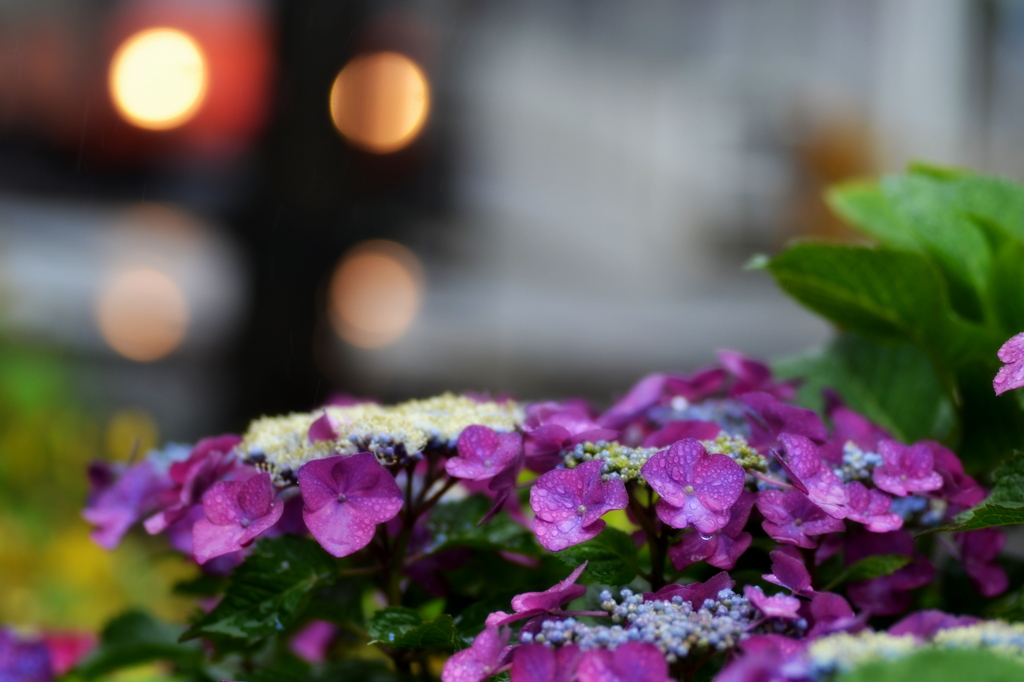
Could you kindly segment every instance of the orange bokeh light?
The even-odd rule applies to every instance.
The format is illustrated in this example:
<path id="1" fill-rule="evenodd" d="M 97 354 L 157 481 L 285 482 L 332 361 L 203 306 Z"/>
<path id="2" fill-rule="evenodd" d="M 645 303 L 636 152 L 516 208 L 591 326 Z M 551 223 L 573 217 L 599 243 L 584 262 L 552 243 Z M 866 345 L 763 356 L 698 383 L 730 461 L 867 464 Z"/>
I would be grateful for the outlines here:
<path id="1" fill-rule="evenodd" d="M 398 340 L 412 324 L 419 310 L 422 296 L 422 268 L 419 261 L 411 251 L 395 242 L 375 240 L 358 245 L 345 254 L 334 271 L 329 286 L 329 319 L 337 334 L 348 343 L 362 348 L 376 348 L 388 345 Z"/>
<path id="2" fill-rule="evenodd" d="M 422 69 L 410 58 L 395 52 L 378 52 L 358 56 L 349 62 L 336 77 L 330 93 L 330 111 L 335 126 L 350 143 L 367 151 L 384 154 L 399 150 L 411 143 L 419 134 L 426 122 L 430 107 L 430 90 L 428 81 Z"/>
<path id="3" fill-rule="evenodd" d="M 95 311 L 97 324 L 101 334 L 110 347 L 123 356 L 132 360 L 143 362 L 156 360 L 169 354 L 180 346 L 186 335 L 189 314 L 187 302 L 179 285 L 165 273 L 150 268 L 136 268 L 119 271 L 100 292 Z"/>

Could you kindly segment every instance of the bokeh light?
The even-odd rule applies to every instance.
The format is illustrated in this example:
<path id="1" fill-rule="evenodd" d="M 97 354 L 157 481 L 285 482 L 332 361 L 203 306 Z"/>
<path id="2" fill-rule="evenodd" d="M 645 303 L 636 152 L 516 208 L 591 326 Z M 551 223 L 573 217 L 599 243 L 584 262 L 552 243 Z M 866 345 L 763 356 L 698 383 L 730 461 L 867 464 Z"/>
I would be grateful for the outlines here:
<path id="1" fill-rule="evenodd" d="M 352 345 L 365 348 L 383 347 L 396 341 L 410 328 L 419 310 L 422 296 L 422 268 L 419 261 L 411 251 L 396 243 L 383 240 L 373 240 L 353 247 L 341 260 L 333 273 L 329 290 L 329 317 L 332 325 L 341 338 Z"/>
<path id="2" fill-rule="evenodd" d="M 205 96 L 208 78 L 206 58 L 196 41 L 184 32 L 169 28 L 155 28 L 142 31 L 128 38 L 117 51 L 112 59 L 109 76 L 110 92 L 117 109 L 127 121 L 139 127 L 154 130 L 165 130 L 181 126 L 193 117 L 202 105 Z"/>
<path id="3" fill-rule="evenodd" d="M 430 104 L 429 84 L 422 69 L 408 57 L 394 52 L 379 52 L 357 56 L 340 71 L 333 84 L 330 96 L 330 112 L 336 127 L 353 145 L 374 153 L 384 154 L 396 151 L 410 144 L 421 131 L 429 114 Z"/>
<path id="4" fill-rule="evenodd" d="M 185 337 L 189 314 L 187 302 L 179 285 L 165 273 L 149 268 L 136 268 L 122 271 L 115 275 L 101 292 L 96 305 L 96 320 L 103 338 L 115 351 L 127 358 L 138 361 L 151 361 L 166 356 L 180 346 Z"/>

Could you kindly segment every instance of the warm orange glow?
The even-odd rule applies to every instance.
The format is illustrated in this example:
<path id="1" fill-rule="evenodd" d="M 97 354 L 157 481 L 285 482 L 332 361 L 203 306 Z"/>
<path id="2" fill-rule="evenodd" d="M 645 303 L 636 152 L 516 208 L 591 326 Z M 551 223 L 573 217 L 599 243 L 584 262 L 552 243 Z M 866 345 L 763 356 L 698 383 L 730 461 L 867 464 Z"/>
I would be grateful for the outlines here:
<path id="1" fill-rule="evenodd" d="M 196 41 L 184 32 L 169 28 L 153 28 L 136 33 L 124 42 L 113 57 L 109 74 L 109 88 L 117 109 L 126 120 L 139 127 L 154 130 L 165 130 L 183 125 L 197 113 L 205 97 L 208 77 L 208 69 L 205 56 Z"/>
<path id="2" fill-rule="evenodd" d="M 154 269 L 138 268 L 123 271 L 117 274 L 101 292 L 96 307 L 97 324 L 104 339 L 119 354 L 136 361 L 151 361 L 166 356 L 180 346 L 185 337 L 188 321 L 188 305 L 179 285 L 164 273 Z"/>
<path id="3" fill-rule="evenodd" d="M 354 247 L 340 261 L 332 276 L 329 293 L 329 318 L 336 332 L 348 343 L 365 348 L 375 348 L 385 346 L 398 340 L 412 324 L 419 310 L 422 292 L 422 269 L 416 256 L 404 247 L 394 242 L 375 240 Z"/>
<path id="4" fill-rule="evenodd" d="M 418 65 L 406 56 L 393 52 L 379 52 L 356 57 L 343 68 L 334 81 L 330 96 L 330 110 L 335 126 L 351 143 L 368 151 L 382 154 L 396 151 L 408 145 L 421 131 L 426 121 L 430 106 L 429 84 L 425 75 Z"/>

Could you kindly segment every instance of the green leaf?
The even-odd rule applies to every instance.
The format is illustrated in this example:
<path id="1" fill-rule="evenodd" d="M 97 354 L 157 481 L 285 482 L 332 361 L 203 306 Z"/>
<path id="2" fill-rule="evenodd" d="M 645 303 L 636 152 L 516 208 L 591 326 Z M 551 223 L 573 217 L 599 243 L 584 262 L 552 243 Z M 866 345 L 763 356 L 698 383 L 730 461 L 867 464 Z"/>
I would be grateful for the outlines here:
<path id="1" fill-rule="evenodd" d="M 973 175 L 965 175 L 946 182 L 946 190 L 955 206 L 963 213 L 983 219 L 997 225 L 1010 235 L 1024 242 L 1024 187 L 1017 183 L 1002 178 Z"/>
<path id="2" fill-rule="evenodd" d="M 203 663 L 203 654 L 198 644 L 179 644 L 178 639 L 182 629 L 157 620 L 147 613 L 140 611 L 129 611 L 109 622 L 102 632 L 99 646 L 75 669 L 77 674 L 86 679 L 93 679 L 118 669 L 154 661 L 168 661 L 185 670 L 198 670 Z"/>
<path id="3" fill-rule="evenodd" d="M 282 631 L 292 624 L 315 592 L 335 581 L 338 569 L 335 561 L 312 539 L 285 535 L 280 537 L 258 541 L 254 552 L 233 572 L 225 597 L 212 611 L 201 618 L 182 636 L 183 640 L 204 636 L 221 636 L 251 644 L 269 635 Z"/>
<path id="4" fill-rule="evenodd" d="M 827 203 L 841 217 L 868 235 L 889 246 L 908 250 L 919 251 L 920 246 L 910 227 L 904 223 L 875 182 L 853 181 L 830 188 L 826 196 Z"/>
<path id="5" fill-rule="evenodd" d="M 896 214 L 909 229 L 922 250 L 932 256 L 947 276 L 954 307 L 972 319 L 981 319 L 982 300 L 986 298 L 992 263 L 992 252 L 986 236 L 978 224 L 957 209 L 946 182 L 919 176 L 891 176 L 881 179 L 880 188 Z"/>
<path id="6" fill-rule="evenodd" d="M 822 389 L 829 388 L 839 392 L 846 404 L 885 428 L 901 441 L 910 442 L 927 438 L 943 440 L 953 428 L 954 410 L 928 357 L 911 344 L 881 342 L 851 333 L 841 335 L 824 350 L 775 363 L 773 370 L 782 378 L 802 378 L 797 400 L 804 406 L 819 411 L 823 409 Z"/>
<path id="7" fill-rule="evenodd" d="M 506 551 L 530 555 L 538 555 L 542 552 L 532 533 L 503 513 L 499 513 L 486 524 L 477 526 L 490 507 L 492 501 L 481 495 L 476 495 L 457 501 L 439 504 L 431 511 L 427 523 L 432 540 L 429 552 L 435 552 L 456 547 L 468 547 L 477 549 Z"/>
<path id="8" fill-rule="evenodd" d="M 456 627 L 453 619 L 450 615 L 444 614 L 425 622 L 416 610 L 404 607 L 388 607 L 375 613 L 368 622 L 368 632 L 372 639 L 371 643 L 380 644 L 402 649 L 450 650 L 456 648 L 455 637 Z"/>
<path id="9" fill-rule="evenodd" d="M 768 267 L 780 286 L 804 305 L 844 328 L 877 338 L 911 342 L 930 355 L 954 366 L 979 357 L 988 358 L 989 352 L 998 342 L 983 330 L 956 315 L 949 306 L 944 282 L 939 272 L 925 256 L 911 252 L 825 244 L 804 243 L 793 246 L 772 260 Z"/>
<path id="10" fill-rule="evenodd" d="M 607 526 L 600 535 L 588 541 L 560 551 L 555 555 L 570 567 L 575 568 L 587 561 L 588 565 L 581 577 L 585 581 L 602 583 L 612 585 L 625 585 L 632 581 L 638 571 L 636 546 L 632 538 L 623 531 Z"/>
<path id="11" fill-rule="evenodd" d="M 1024 678 L 1024 665 L 990 651 L 939 649 L 926 649 L 901 659 L 868 663 L 838 677 L 836 682 L 906 682 L 910 680 L 926 680 L 930 682 L 963 682 L 967 680 L 983 680 L 987 682 L 1018 682 Z"/>
<path id="12" fill-rule="evenodd" d="M 994 487 L 990 495 L 980 504 L 957 515 L 952 524 L 935 529 L 930 532 L 943 531 L 960 531 L 975 530 L 995 526 L 1024 523 L 1024 452 L 1017 451 L 993 473 Z"/>
<path id="13" fill-rule="evenodd" d="M 911 557 L 895 554 L 881 554 L 867 557 L 847 567 L 825 587 L 825 591 L 830 591 L 842 583 L 862 581 L 884 576 L 888 576 L 907 565 L 912 561 Z"/>

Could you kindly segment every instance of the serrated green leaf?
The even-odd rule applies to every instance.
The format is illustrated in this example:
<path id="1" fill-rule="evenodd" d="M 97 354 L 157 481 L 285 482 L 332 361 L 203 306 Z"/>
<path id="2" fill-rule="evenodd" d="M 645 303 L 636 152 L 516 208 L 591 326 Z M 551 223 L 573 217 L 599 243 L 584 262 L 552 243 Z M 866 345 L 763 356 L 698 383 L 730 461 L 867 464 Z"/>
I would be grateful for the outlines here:
<path id="1" fill-rule="evenodd" d="M 825 587 L 825 591 L 829 591 L 844 583 L 862 581 L 884 576 L 888 576 L 907 565 L 911 562 L 911 558 L 903 555 L 893 554 L 881 554 L 867 557 L 847 567 Z"/>
<path id="2" fill-rule="evenodd" d="M 607 526 L 597 537 L 585 542 L 557 552 L 555 556 L 571 567 L 576 568 L 585 562 L 589 562 L 581 578 L 581 582 L 597 582 L 612 585 L 622 585 L 630 583 L 638 573 L 636 545 L 631 537 L 623 531 Z"/>
<path id="3" fill-rule="evenodd" d="M 417 611 L 403 607 L 388 607 L 375 613 L 368 621 L 368 632 L 372 639 L 371 643 L 381 644 L 402 649 L 448 650 L 455 648 L 455 622 L 447 613 L 425 622 Z"/>
<path id="4" fill-rule="evenodd" d="M 954 308 L 971 319 L 981 319 L 992 267 L 992 253 L 989 242 L 979 225 L 957 209 L 946 182 L 921 176 L 890 176 L 882 179 L 880 185 L 883 194 L 902 223 L 908 227 L 913 238 L 924 252 L 930 255 L 945 273 Z"/>
<path id="5" fill-rule="evenodd" d="M 901 659 L 868 663 L 838 677 L 836 682 L 906 682 L 910 680 L 926 680 L 930 682 L 963 682 L 967 680 L 983 680 L 987 682 L 1018 682 L 1024 678 L 1024 665 L 1013 660 L 996 654 L 990 651 L 925 649 Z"/>
<path id="6" fill-rule="evenodd" d="M 102 632 L 99 646 L 74 670 L 80 677 L 89 680 L 119 669 L 153 661 L 168 661 L 185 670 L 198 671 L 203 661 L 203 652 L 196 643 L 180 644 L 178 640 L 182 628 L 162 622 L 144 611 L 129 611 L 109 622 Z"/>
<path id="7" fill-rule="evenodd" d="M 476 495 L 464 499 L 437 505 L 430 513 L 427 523 L 432 540 L 430 553 L 457 547 L 468 547 L 477 549 L 506 551 L 529 555 L 537 555 L 542 552 L 532 533 L 503 513 L 499 513 L 486 524 L 477 525 L 489 509 L 492 502 L 484 496 Z"/>
<path id="8" fill-rule="evenodd" d="M 183 640 L 204 636 L 226 637 L 251 644 L 269 635 L 283 631 L 293 623 L 313 594 L 334 582 L 338 572 L 336 562 L 312 539 L 285 535 L 259 541 L 253 552 L 232 574 L 225 596 L 217 606 L 193 625 L 183 636 Z"/>
<path id="9" fill-rule="evenodd" d="M 797 400 L 806 407 L 819 411 L 823 408 L 822 388 L 830 388 L 839 392 L 846 404 L 885 428 L 899 440 L 909 442 L 928 438 L 943 440 L 953 428 L 955 416 L 953 406 L 945 394 L 944 388 L 928 357 L 911 344 L 881 342 L 851 333 L 841 335 L 824 350 L 785 360 L 775 364 L 773 370 L 782 378 L 802 378 Z"/>
<path id="10" fill-rule="evenodd" d="M 978 358 L 989 361 L 991 349 L 999 343 L 990 333 L 956 315 L 949 304 L 944 281 L 938 270 L 925 256 L 912 252 L 837 245 L 804 243 L 793 246 L 772 260 L 768 267 L 780 286 L 801 303 L 843 328 L 873 337 L 912 343 L 932 356 L 954 367 Z"/>
<path id="11" fill-rule="evenodd" d="M 826 198 L 829 205 L 836 213 L 848 222 L 879 242 L 895 248 L 917 251 L 922 250 L 910 227 L 905 224 L 884 195 L 876 182 L 852 181 L 829 189 Z"/>

